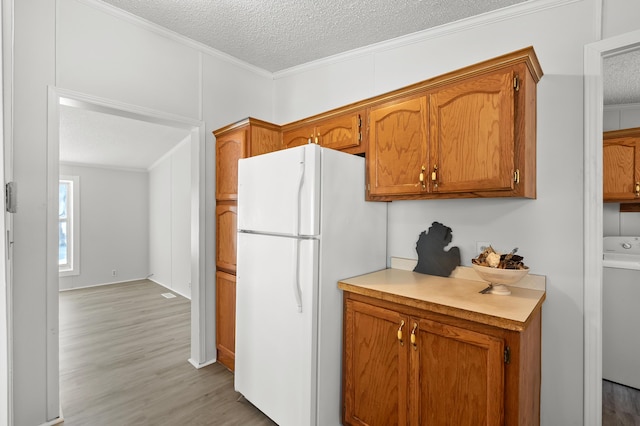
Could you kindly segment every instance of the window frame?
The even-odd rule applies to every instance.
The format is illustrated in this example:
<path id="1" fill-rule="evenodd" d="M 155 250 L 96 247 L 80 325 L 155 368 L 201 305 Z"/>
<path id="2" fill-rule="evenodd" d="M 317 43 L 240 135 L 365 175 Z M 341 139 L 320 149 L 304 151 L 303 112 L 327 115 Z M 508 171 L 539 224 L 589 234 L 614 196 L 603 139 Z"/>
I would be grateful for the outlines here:
<path id="1" fill-rule="evenodd" d="M 65 220 L 67 223 L 67 263 L 64 265 L 59 265 L 59 276 L 62 277 L 80 275 L 80 266 L 79 262 L 80 258 L 79 229 L 79 176 L 60 175 L 59 179 L 59 184 L 64 183 L 68 184 L 67 199 L 67 216 Z M 58 223 L 61 224 L 61 219 L 58 217 Z"/>

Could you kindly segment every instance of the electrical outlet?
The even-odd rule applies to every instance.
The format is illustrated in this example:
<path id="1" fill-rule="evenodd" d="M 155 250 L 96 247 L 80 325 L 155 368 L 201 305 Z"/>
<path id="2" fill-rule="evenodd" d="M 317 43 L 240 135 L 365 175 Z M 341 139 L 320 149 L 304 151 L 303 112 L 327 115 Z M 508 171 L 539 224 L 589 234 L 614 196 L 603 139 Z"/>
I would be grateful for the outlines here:
<path id="1" fill-rule="evenodd" d="M 111 273 L 113 277 L 116 277 L 117 275 L 117 270 L 113 269 L 115 270 L 112 270 L 112 273 Z"/>
<path id="2" fill-rule="evenodd" d="M 480 254 L 483 250 L 490 246 L 492 244 L 489 242 L 476 242 L 476 254 Z"/>

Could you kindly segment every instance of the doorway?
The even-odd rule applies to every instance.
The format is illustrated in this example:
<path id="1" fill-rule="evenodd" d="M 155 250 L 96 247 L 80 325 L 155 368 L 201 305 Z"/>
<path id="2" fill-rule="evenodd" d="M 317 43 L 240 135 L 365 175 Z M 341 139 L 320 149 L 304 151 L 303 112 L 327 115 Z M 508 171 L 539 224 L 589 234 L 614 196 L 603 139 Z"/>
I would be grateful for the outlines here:
<path id="1" fill-rule="evenodd" d="M 210 316 L 203 302 L 212 291 L 207 289 L 205 283 L 205 166 L 205 130 L 203 122 L 176 116 L 135 106 L 115 102 L 53 87 L 49 87 L 48 108 L 48 197 L 51 203 L 58 199 L 59 186 L 60 118 L 60 106 L 76 108 L 168 126 L 184 130 L 188 140 L 190 163 L 190 230 L 191 322 L 191 352 L 188 361 L 197 368 L 206 365 L 207 347 L 216 344 L 208 341 L 206 330 L 211 328 L 206 322 L 206 318 Z M 47 335 L 47 402 L 51 417 L 55 417 L 59 407 L 59 382 L 58 357 L 59 343 L 57 334 L 59 309 L 58 304 L 59 281 L 58 272 L 58 213 L 56 208 L 49 208 L 47 219 L 47 329 L 52 331 Z"/>
<path id="2" fill-rule="evenodd" d="M 602 278 L 603 196 L 602 179 L 603 87 L 602 63 L 604 58 L 621 54 L 633 50 L 640 49 L 640 31 L 635 31 L 596 42 L 585 46 L 584 78 L 584 97 L 585 101 L 584 122 L 584 227 L 584 280 L 585 284 L 584 299 L 584 425 L 600 425 L 602 420 Z"/>

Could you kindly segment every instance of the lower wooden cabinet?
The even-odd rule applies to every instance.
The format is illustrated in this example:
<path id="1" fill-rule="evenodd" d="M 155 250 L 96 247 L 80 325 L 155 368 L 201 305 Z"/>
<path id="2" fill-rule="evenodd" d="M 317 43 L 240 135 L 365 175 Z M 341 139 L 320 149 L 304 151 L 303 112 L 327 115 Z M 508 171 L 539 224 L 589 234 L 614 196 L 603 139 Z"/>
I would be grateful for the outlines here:
<path id="1" fill-rule="evenodd" d="M 540 361 L 540 311 L 536 313 L 527 330 L 518 332 L 489 326 L 350 293 L 345 293 L 344 351 L 343 366 L 343 420 L 345 425 L 375 426 L 398 425 L 539 425 Z"/>
<path id="2" fill-rule="evenodd" d="M 222 271 L 216 271 L 216 339 L 217 361 L 233 371 L 235 364 L 235 317 L 236 295 L 236 276 Z"/>

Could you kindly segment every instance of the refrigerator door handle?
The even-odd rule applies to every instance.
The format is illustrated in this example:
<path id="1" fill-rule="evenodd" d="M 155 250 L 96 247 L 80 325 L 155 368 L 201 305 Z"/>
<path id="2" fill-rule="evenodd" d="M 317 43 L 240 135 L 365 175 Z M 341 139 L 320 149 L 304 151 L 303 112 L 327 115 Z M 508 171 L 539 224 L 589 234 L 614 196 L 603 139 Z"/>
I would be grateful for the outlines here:
<path id="1" fill-rule="evenodd" d="M 305 163 L 305 154 L 304 150 L 300 150 L 300 156 L 298 186 L 296 194 L 294 210 L 295 215 L 293 224 L 295 228 L 294 233 L 295 237 L 300 235 L 300 229 L 301 203 L 301 197 L 302 189 L 304 181 Z"/>
<path id="2" fill-rule="evenodd" d="M 302 313 L 302 298 L 300 282 L 300 239 L 296 239 L 294 248 L 295 252 L 295 259 L 296 257 L 294 272 L 295 276 L 293 281 L 294 285 L 294 293 L 299 313 Z"/>

